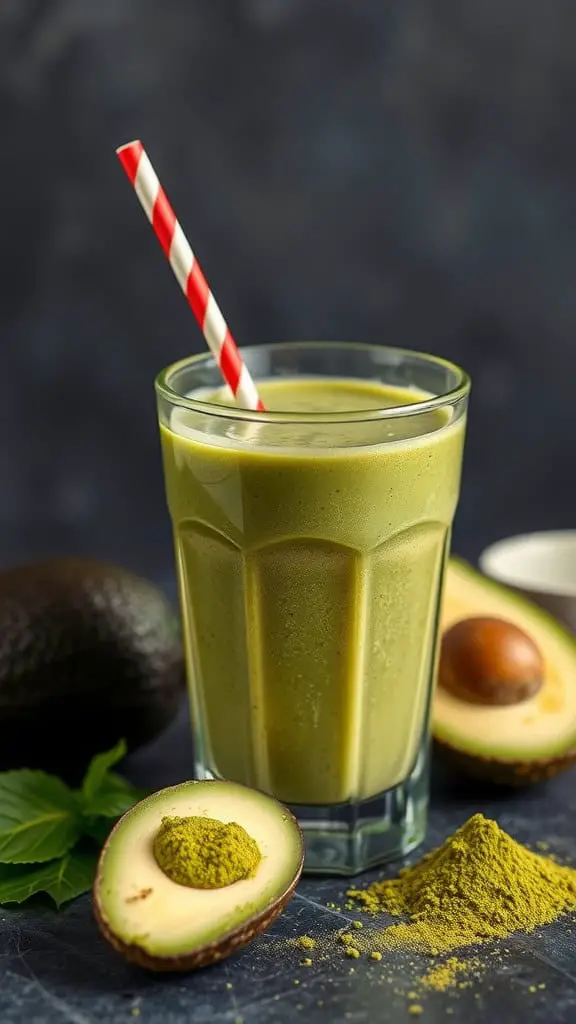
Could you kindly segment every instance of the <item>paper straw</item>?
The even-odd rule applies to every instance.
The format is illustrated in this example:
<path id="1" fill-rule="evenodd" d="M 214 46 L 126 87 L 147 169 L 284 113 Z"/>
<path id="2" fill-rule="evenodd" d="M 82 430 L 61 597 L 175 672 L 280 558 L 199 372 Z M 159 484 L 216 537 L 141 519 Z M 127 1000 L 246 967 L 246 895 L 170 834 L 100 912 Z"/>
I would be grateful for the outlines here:
<path id="1" fill-rule="evenodd" d="M 219 307 L 179 223 L 141 142 L 136 140 L 118 148 L 116 152 L 192 310 L 203 332 L 205 339 L 217 362 L 225 382 L 230 388 L 239 406 L 249 409 L 264 411 L 264 406 L 259 397 L 254 382 L 243 360 Z"/>

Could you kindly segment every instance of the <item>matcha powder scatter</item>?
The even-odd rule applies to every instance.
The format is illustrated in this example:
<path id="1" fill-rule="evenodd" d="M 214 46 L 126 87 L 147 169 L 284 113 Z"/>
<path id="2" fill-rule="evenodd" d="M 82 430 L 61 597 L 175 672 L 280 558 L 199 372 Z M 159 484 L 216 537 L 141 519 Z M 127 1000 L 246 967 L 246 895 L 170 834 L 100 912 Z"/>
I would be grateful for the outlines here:
<path id="1" fill-rule="evenodd" d="M 463 960 L 459 960 L 455 957 L 451 957 L 441 964 L 430 969 L 424 976 L 419 979 L 424 988 L 442 992 L 452 988 L 456 987 L 460 975 L 469 973 L 473 970 L 481 967 L 480 961 L 475 959 L 469 961 Z"/>
<path id="2" fill-rule="evenodd" d="M 418 863 L 402 870 L 396 879 L 377 882 L 365 890 L 352 889 L 346 894 L 370 912 L 386 912 L 395 916 L 406 915 L 410 921 L 387 928 L 379 937 L 378 945 L 382 948 L 401 948 L 433 954 L 444 953 L 495 938 L 505 937 L 516 931 L 528 932 L 555 919 L 564 912 L 576 907 L 576 870 L 560 866 L 547 857 L 531 852 L 500 829 L 496 823 L 477 813 L 438 849 L 428 854 Z"/>

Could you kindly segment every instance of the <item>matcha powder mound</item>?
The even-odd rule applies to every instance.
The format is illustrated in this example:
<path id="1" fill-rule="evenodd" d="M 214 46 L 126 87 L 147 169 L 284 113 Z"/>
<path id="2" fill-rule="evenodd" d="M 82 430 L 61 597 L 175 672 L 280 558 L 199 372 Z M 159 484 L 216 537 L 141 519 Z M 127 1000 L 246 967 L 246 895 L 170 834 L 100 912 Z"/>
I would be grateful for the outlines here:
<path id="1" fill-rule="evenodd" d="M 153 841 L 153 852 L 158 865 L 171 880 L 180 885 L 204 889 L 217 889 L 254 876 L 262 857 L 256 841 L 237 822 L 225 823 L 208 817 L 190 816 L 186 817 L 164 817 Z"/>
<path id="2" fill-rule="evenodd" d="M 516 931 L 528 932 L 555 919 L 564 912 L 576 907 L 576 870 L 558 865 L 548 857 L 531 852 L 500 829 L 496 823 L 477 813 L 439 848 L 424 856 L 420 862 L 402 870 L 397 878 L 376 882 L 365 890 L 351 889 L 347 895 L 372 913 L 386 912 L 395 916 L 407 916 L 408 921 L 388 928 L 379 935 L 378 948 L 402 948 L 430 954 L 444 953 L 492 939 L 506 937 Z"/>

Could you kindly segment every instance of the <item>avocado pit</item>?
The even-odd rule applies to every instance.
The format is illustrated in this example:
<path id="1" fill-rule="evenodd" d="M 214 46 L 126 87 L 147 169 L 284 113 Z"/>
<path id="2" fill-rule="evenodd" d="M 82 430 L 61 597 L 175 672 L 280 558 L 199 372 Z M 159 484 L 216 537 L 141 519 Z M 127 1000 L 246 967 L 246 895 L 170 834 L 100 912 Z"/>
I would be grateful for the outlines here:
<path id="1" fill-rule="evenodd" d="M 538 647 L 528 634 L 514 623 L 499 617 L 476 616 L 462 619 L 449 628 L 442 638 L 439 671 L 439 684 L 461 699 L 480 704 L 498 706 L 517 704 L 536 695 L 542 686 L 544 671 L 543 659 Z"/>

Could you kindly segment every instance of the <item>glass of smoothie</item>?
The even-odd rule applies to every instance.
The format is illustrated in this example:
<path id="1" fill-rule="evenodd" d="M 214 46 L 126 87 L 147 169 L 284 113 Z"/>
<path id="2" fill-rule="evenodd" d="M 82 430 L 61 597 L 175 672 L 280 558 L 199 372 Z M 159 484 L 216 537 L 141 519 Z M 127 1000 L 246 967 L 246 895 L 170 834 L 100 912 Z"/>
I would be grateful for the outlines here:
<path id="1" fill-rule="evenodd" d="M 428 790 L 429 710 L 435 674 L 443 578 L 459 491 L 469 380 L 462 370 L 439 358 L 399 349 L 359 344 L 300 342 L 244 348 L 242 353 L 268 411 L 261 414 L 236 407 L 211 354 L 192 357 L 163 370 L 156 382 L 167 496 L 173 524 L 198 778 L 225 778 L 263 790 L 292 807 L 305 831 L 307 871 L 350 874 L 410 852 L 425 835 Z"/>

